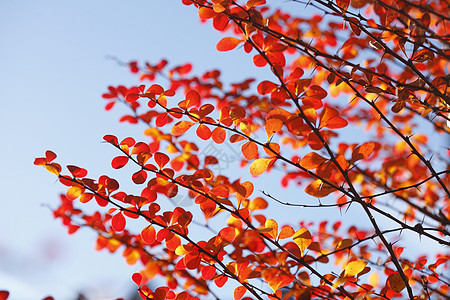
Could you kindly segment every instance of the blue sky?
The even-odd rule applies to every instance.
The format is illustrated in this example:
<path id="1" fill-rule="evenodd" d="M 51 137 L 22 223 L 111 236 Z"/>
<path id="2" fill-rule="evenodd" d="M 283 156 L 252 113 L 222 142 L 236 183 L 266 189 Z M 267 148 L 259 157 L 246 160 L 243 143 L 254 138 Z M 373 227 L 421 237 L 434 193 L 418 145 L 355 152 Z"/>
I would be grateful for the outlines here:
<path id="1" fill-rule="evenodd" d="M 114 55 L 125 61 L 135 59 L 155 61 L 165 57 L 175 64 L 193 61 L 198 72 L 216 65 L 219 59 L 214 45 L 221 37 L 209 27 L 199 24 L 194 7 L 185 7 L 178 1 L 100 1 L 0 1 L 0 70 L 1 103 L 0 120 L 2 171 L 0 177 L 1 200 L 0 225 L 0 289 L 10 289 L 12 300 L 38 299 L 50 294 L 59 299 L 69 299 L 81 290 L 91 295 L 126 296 L 133 287 L 129 275 L 138 268 L 127 266 L 120 254 L 115 256 L 94 250 L 95 235 L 85 230 L 69 237 L 66 231 L 42 204 L 56 205 L 59 193 L 65 190 L 55 181 L 55 177 L 41 168 L 33 166 L 33 160 L 49 149 L 57 153 L 61 163 L 85 166 L 94 177 L 111 170 L 109 159 L 102 159 L 114 151 L 101 141 L 104 134 L 113 133 L 123 137 L 138 134 L 143 130 L 117 123 L 121 109 L 106 113 L 101 95 L 109 84 L 136 84 L 135 78 L 125 69 L 104 57 Z"/>
<path id="2" fill-rule="evenodd" d="M 127 70 L 105 57 L 112 54 L 124 61 L 136 60 L 158 61 L 165 57 L 173 66 L 192 61 L 196 74 L 214 68 L 222 69 L 225 80 L 236 81 L 250 76 L 247 71 L 255 68 L 242 51 L 231 53 L 217 53 L 215 46 L 222 36 L 210 26 L 199 23 L 195 7 L 182 5 L 180 1 L 171 0 L 132 1 L 102 0 L 90 1 L 23 0 L 23 1 L 0 1 L 0 83 L 1 95 L 0 126 L 2 169 L 0 176 L 1 203 L 0 220 L 0 289 L 11 290 L 10 300 L 38 299 L 50 294 L 59 299 L 71 299 L 79 290 L 92 296 L 125 297 L 134 287 L 129 277 L 139 266 L 128 266 L 120 254 L 114 255 L 94 251 L 95 235 L 91 232 L 82 230 L 70 237 L 59 221 L 53 219 L 46 205 L 55 206 L 58 202 L 58 194 L 65 191 L 52 174 L 33 164 L 33 160 L 49 149 L 58 154 L 58 162 L 86 167 L 93 178 L 103 174 L 111 174 L 110 160 L 115 153 L 113 148 L 101 142 L 104 134 L 114 134 L 120 137 L 141 135 L 143 129 L 117 123 L 124 110 L 117 108 L 111 112 L 105 112 L 102 95 L 108 85 L 134 85 L 138 82 Z M 236 71 L 237 66 L 246 72 Z"/>
<path id="3" fill-rule="evenodd" d="M 58 162 L 86 167 L 93 178 L 105 173 L 112 174 L 110 159 L 115 153 L 113 148 L 101 142 L 104 134 L 114 134 L 120 137 L 132 136 L 139 137 L 144 129 L 117 123 L 123 110 L 117 108 L 111 112 L 104 112 L 105 101 L 100 97 L 108 85 L 135 85 L 137 80 L 126 69 L 107 59 L 106 55 L 114 55 L 125 61 L 137 59 L 155 62 L 166 57 L 172 65 L 193 62 L 194 72 L 198 74 L 212 68 L 221 69 L 224 79 L 232 82 L 255 75 L 251 59 L 240 51 L 218 53 L 214 47 L 221 37 L 210 25 L 200 25 L 195 8 L 183 6 L 179 0 L 121 1 L 115 0 L 77 1 L 45 1 L 0 1 L 0 85 L 1 95 L 0 126 L 2 170 L 0 174 L 0 289 L 11 290 L 11 300 L 39 299 L 51 294 L 58 299 L 71 299 L 79 291 L 105 298 L 126 297 L 134 287 L 129 275 L 138 270 L 138 266 L 127 266 L 120 254 L 112 255 L 94 250 L 95 236 L 92 232 L 82 230 L 69 237 L 65 228 L 52 218 L 50 210 L 43 205 L 55 206 L 58 201 L 58 194 L 65 191 L 53 175 L 33 165 L 34 158 L 42 156 L 48 148 L 58 153 Z M 268 72 L 259 70 L 260 76 L 268 76 Z"/>

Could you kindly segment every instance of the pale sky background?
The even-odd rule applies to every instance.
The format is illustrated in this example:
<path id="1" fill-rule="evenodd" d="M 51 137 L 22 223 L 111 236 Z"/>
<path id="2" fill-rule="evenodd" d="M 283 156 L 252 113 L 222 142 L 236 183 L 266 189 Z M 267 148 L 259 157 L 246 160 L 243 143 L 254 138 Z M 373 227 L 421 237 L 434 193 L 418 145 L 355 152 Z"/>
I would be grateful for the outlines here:
<path id="1" fill-rule="evenodd" d="M 127 265 L 119 252 L 115 255 L 94 250 L 96 235 L 89 231 L 81 230 L 74 235 L 69 236 L 59 220 L 54 220 L 49 209 L 42 204 L 54 206 L 58 203 L 58 194 L 66 190 L 57 182 L 55 176 L 33 165 L 34 158 L 42 156 L 48 148 L 55 152 L 61 165 L 72 164 L 86 167 L 93 178 L 103 174 L 114 174 L 109 161 L 116 153 L 113 148 L 101 142 L 103 135 L 111 133 L 123 138 L 127 136 L 141 137 L 143 128 L 118 123 L 118 119 L 125 111 L 120 105 L 112 112 L 104 112 L 105 102 L 101 97 L 108 85 L 134 85 L 138 81 L 126 70 L 104 56 L 115 55 L 124 61 L 147 60 L 154 63 L 166 57 L 173 66 L 192 61 L 196 74 L 212 68 L 218 68 L 228 74 L 224 78 L 232 81 L 248 77 L 247 73 L 235 72 L 238 64 L 243 70 L 254 68 L 251 62 L 242 55 L 217 53 L 215 46 L 222 36 L 209 26 L 200 24 L 195 7 L 182 5 L 179 0 L 115 1 L 97 0 L 91 1 L 20 0 L 16 1 L 0 1 L 0 88 L 1 92 L 0 129 L 2 166 L 0 176 L 0 289 L 11 290 L 10 300 L 40 299 L 51 294 L 57 299 L 73 299 L 79 290 L 90 296 L 126 297 L 135 287 L 129 276 L 140 267 Z"/>
<path id="2" fill-rule="evenodd" d="M 209 25 L 200 25 L 195 7 L 182 5 L 178 0 L 119 1 L 114 0 L 72 1 L 50 1 L 17 0 L 13 1 L 0 1 L 0 104 L 0 157 L 2 161 L 0 177 L 0 289 L 11 290 L 10 300 L 40 299 L 50 294 L 60 300 L 73 299 L 79 290 L 96 299 L 110 299 L 127 296 L 135 287 L 129 276 L 141 266 L 128 266 L 119 252 L 114 255 L 94 250 L 96 235 L 87 230 L 80 230 L 74 235 L 69 236 L 59 220 L 54 220 L 49 210 L 42 205 L 55 206 L 58 202 L 58 194 L 66 190 L 57 182 L 55 176 L 33 165 L 34 158 L 42 156 L 47 149 L 56 152 L 61 165 L 72 164 L 87 168 L 93 178 L 103 174 L 114 175 L 119 173 L 111 169 L 110 160 L 116 153 L 113 147 L 101 142 L 104 134 L 114 134 L 122 138 L 128 136 L 141 137 L 143 128 L 118 123 L 118 119 L 125 110 L 118 106 L 111 112 L 105 112 L 102 95 L 108 85 L 133 85 L 138 82 L 126 69 L 105 58 L 108 54 L 116 56 L 123 61 L 137 60 L 155 62 L 166 57 L 173 66 L 192 61 L 196 75 L 213 68 L 222 70 L 224 80 L 234 82 L 257 74 L 263 78 L 270 79 L 268 72 L 260 69 L 256 73 L 250 57 L 239 50 L 226 53 L 216 52 L 215 46 L 222 36 Z M 287 216 L 273 210 L 281 218 Z M 299 214 L 291 211 L 292 217 Z"/>

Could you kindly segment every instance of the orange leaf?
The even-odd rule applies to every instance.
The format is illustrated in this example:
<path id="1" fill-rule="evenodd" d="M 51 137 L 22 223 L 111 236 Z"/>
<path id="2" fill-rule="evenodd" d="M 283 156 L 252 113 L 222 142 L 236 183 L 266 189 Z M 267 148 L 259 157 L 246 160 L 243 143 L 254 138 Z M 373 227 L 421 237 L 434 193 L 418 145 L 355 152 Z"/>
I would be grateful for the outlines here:
<path id="1" fill-rule="evenodd" d="M 236 38 L 232 37 L 225 37 L 219 41 L 216 47 L 217 50 L 222 52 L 227 51 L 229 51 L 235 49 L 242 41 Z"/>
<path id="2" fill-rule="evenodd" d="M 279 276 L 275 276 L 269 281 L 269 285 L 274 292 L 275 292 L 281 288 L 290 284 L 293 280 L 293 276 L 291 275 L 277 275 Z"/>
<path id="3" fill-rule="evenodd" d="M 156 240 L 156 232 L 155 228 L 151 225 L 150 225 L 146 227 L 141 231 L 141 237 L 144 242 L 149 245 L 153 244 Z"/>
<path id="4" fill-rule="evenodd" d="M 212 139 L 215 143 L 220 144 L 224 142 L 226 138 L 226 132 L 223 128 L 219 127 L 217 127 L 212 131 L 211 136 Z"/>
<path id="5" fill-rule="evenodd" d="M 258 154 L 258 149 L 257 145 L 253 142 L 252 141 L 248 141 L 248 142 L 242 145 L 241 149 L 244 156 L 247 160 L 252 160 L 256 158 Z"/>
<path id="6" fill-rule="evenodd" d="M 278 238 L 279 239 L 284 239 L 292 237 L 295 233 L 294 229 L 290 226 L 284 226 L 281 230 L 279 235 Z"/>
<path id="7" fill-rule="evenodd" d="M 348 125 L 348 122 L 344 119 L 340 117 L 339 118 L 339 113 L 336 109 L 329 107 L 327 107 L 322 110 L 320 117 L 320 124 L 319 128 L 328 127 L 326 128 L 335 129 L 342 128 Z"/>
<path id="8" fill-rule="evenodd" d="M 303 157 L 300 163 L 301 166 L 307 169 L 315 169 L 322 164 L 329 160 L 314 152 L 310 152 L 312 153 L 309 153 Z"/>
<path id="9" fill-rule="evenodd" d="M 367 142 L 357 147 L 352 151 L 352 155 L 351 162 L 352 163 L 356 162 L 358 160 L 365 159 L 370 156 L 373 152 L 379 145 L 378 143 L 372 142 Z"/>
<path id="10" fill-rule="evenodd" d="M 364 270 L 364 269 L 367 264 L 367 262 L 365 261 L 350 261 L 345 268 L 344 276 L 352 276 L 356 275 Z"/>
<path id="11" fill-rule="evenodd" d="M 271 118 L 266 121 L 265 126 L 266 133 L 268 137 L 269 140 L 275 132 L 276 134 L 282 128 L 283 124 L 282 120 L 275 118 Z"/>
<path id="12" fill-rule="evenodd" d="M 325 197 L 326 196 L 335 191 L 336 189 L 325 183 L 321 180 L 317 179 L 305 188 L 305 192 L 312 196 L 319 198 Z"/>
<path id="13" fill-rule="evenodd" d="M 426 62 L 424 61 L 431 59 L 431 61 L 434 57 L 434 55 L 432 51 L 427 49 L 422 49 L 414 54 L 411 59 L 412 61 L 421 62 Z"/>
<path id="14" fill-rule="evenodd" d="M 205 124 L 200 124 L 196 131 L 197 136 L 204 140 L 208 140 L 211 136 L 211 131 L 208 126 L 204 125 Z"/>
<path id="15" fill-rule="evenodd" d="M 180 121 L 173 126 L 171 130 L 172 135 L 176 136 L 180 136 L 183 134 L 191 127 L 195 124 L 194 122 L 186 121 Z"/>
<path id="16" fill-rule="evenodd" d="M 293 235 L 293 239 L 295 243 L 299 246 L 301 253 L 302 257 L 304 254 L 304 250 L 310 245 L 312 241 L 312 237 L 309 231 L 305 228 L 301 228 Z"/>
<path id="17" fill-rule="evenodd" d="M 269 94 L 278 89 L 279 86 L 272 82 L 268 81 L 263 81 L 258 85 L 257 90 L 260 95 L 264 95 Z"/>
<path id="18" fill-rule="evenodd" d="M 253 161 L 250 166 L 250 174 L 254 176 L 258 176 L 265 172 L 270 164 L 276 160 L 276 158 L 261 158 Z"/>
<path id="19" fill-rule="evenodd" d="M 177 247 L 181 245 L 181 240 L 179 236 L 174 234 L 173 234 L 170 239 L 166 239 L 165 243 L 168 250 L 173 251 L 174 251 L 178 248 Z"/>
<path id="20" fill-rule="evenodd" d="M 234 291 L 234 299 L 236 300 L 240 300 L 246 292 L 246 288 L 244 286 L 241 286 L 237 287 Z"/>
<path id="21" fill-rule="evenodd" d="M 219 197 L 226 198 L 229 196 L 229 189 L 227 187 L 223 186 L 215 186 L 210 192 L 210 193 Z"/>

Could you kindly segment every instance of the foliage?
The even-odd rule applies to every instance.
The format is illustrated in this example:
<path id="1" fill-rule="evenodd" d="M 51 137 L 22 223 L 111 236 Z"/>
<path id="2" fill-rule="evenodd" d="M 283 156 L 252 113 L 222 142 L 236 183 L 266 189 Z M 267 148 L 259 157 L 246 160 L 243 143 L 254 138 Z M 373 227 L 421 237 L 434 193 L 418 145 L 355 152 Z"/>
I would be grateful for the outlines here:
<path id="1" fill-rule="evenodd" d="M 181 0 L 224 36 L 216 45 L 217 51 L 245 51 L 256 67 L 271 69 L 273 76 L 265 80 L 248 79 L 229 84 L 222 81 L 220 70 L 211 70 L 199 76 L 192 75 L 192 64 L 170 67 L 166 59 L 156 63 L 127 62 L 132 73 L 138 75 L 142 85 L 132 87 L 110 86 L 104 95 L 107 111 L 120 102 L 130 109 L 119 121 L 134 124 L 146 124 L 145 141 L 106 135 L 103 139 L 118 151 L 111 164 L 114 169 L 132 170 L 131 179 L 138 191 L 134 194 L 121 189 L 117 180 L 105 175 L 96 179 L 88 178 L 86 169 L 70 164 L 63 170 L 51 150 L 34 162 L 55 174 L 67 189 L 54 213 L 72 234 L 82 227 L 89 227 L 98 234 L 97 250 L 121 251 L 129 264 L 142 264 L 142 271 L 131 275 L 143 299 L 179 299 L 220 298 L 223 293 L 236 299 L 389 299 L 398 297 L 412 299 L 445 298 L 449 296 L 448 256 L 450 215 L 450 153 L 435 140 L 448 140 L 450 135 L 449 46 L 450 7 L 447 1 L 293 0 L 289 4 L 305 14 L 297 16 L 290 12 L 271 8 L 262 0 L 237 1 L 225 0 Z M 240 174 L 218 168 L 223 157 L 202 152 L 204 146 L 240 148 Z M 275 208 L 298 213 L 298 220 L 275 220 L 271 213 Z M 422 243 L 439 250 L 436 254 L 418 256 L 416 247 Z M 312 223 L 306 218 L 310 209 L 320 209 L 323 219 Z M 153 290 L 146 285 L 158 275 L 166 284 Z M 327 222 L 327 213 L 336 210 L 341 212 L 340 220 Z M 275 182 L 291 193 L 288 199 L 280 197 Z M 100 210 L 92 213 L 83 208 L 86 202 L 94 202 Z M 258 187 L 263 180 L 270 180 L 272 186 Z M 164 88 L 160 83 L 165 79 L 169 82 Z"/>

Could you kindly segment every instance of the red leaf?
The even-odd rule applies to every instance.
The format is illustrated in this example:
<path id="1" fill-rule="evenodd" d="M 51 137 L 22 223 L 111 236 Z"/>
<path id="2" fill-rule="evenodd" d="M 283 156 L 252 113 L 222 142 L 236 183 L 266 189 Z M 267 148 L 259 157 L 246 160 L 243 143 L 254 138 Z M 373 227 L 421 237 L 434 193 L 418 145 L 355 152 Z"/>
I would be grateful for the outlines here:
<path id="1" fill-rule="evenodd" d="M 155 228 L 151 225 L 146 227 L 141 231 L 141 237 L 144 242 L 149 245 L 152 245 L 156 240 L 156 232 Z"/>
<path id="2" fill-rule="evenodd" d="M 165 154 L 160 152 L 156 152 L 154 155 L 154 158 L 155 162 L 160 168 L 161 170 L 170 160 L 170 158 Z"/>
<path id="3" fill-rule="evenodd" d="M 214 284 L 215 282 L 216 286 L 220 288 L 220 287 L 225 286 L 223 285 L 227 282 L 228 278 L 227 276 L 222 276 L 224 275 L 220 276 L 215 279 L 214 280 Z"/>
<path id="4" fill-rule="evenodd" d="M 204 266 L 201 271 L 202 278 L 207 281 L 211 279 L 216 275 L 216 271 L 215 267 L 211 265 L 206 265 L 208 266 Z"/>
<path id="5" fill-rule="evenodd" d="M 126 101 L 129 102 L 134 102 L 140 98 L 140 94 L 134 93 L 129 93 L 125 98 Z"/>
<path id="6" fill-rule="evenodd" d="M 186 109 L 196 105 L 199 104 L 201 99 L 199 94 L 197 91 L 193 90 L 189 90 L 186 94 L 186 106 L 183 107 L 180 105 L 181 108 L 185 108 Z"/>
<path id="7" fill-rule="evenodd" d="M 227 51 L 229 51 L 235 49 L 242 41 L 236 38 L 232 37 L 225 37 L 219 41 L 216 47 L 217 50 L 222 52 Z"/>
<path id="8" fill-rule="evenodd" d="M 196 131 L 197 136 L 204 140 L 208 140 L 211 136 L 211 131 L 208 126 L 204 125 L 205 124 L 200 124 Z"/>
<path id="9" fill-rule="evenodd" d="M 143 277 L 140 273 L 135 273 L 132 275 L 132 279 L 134 283 L 138 286 L 140 286 L 142 281 Z"/>
<path id="10" fill-rule="evenodd" d="M 226 241 L 230 243 L 232 243 L 234 240 L 236 236 L 236 229 L 231 227 L 226 227 L 222 229 L 221 229 L 219 233 L 220 237 L 221 237 Z"/>
<path id="11" fill-rule="evenodd" d="M 140 170 L 132 175 L 132 181 L 136 184 L 142 184 L 146 181 L 147 177 L 147 172 L 144 170 Z"/>
<path id="12" fill-rule="evenodd" d="M 55 159 L 56 159 L 57 155 L 53 152 L 49 150 L 48 149 L 45 153 L 45 156 L 47 160 L 47 163 L 49 163 Z"/>
<path id="13" fill-rule="evenodd" d="M 127 156 L 118 156 L 113 159 L 111 164 L 114 169 L 119 169 L 125 166 L 127 163 L 129 159 Z"/>
<path id="14" fill-rule="evenodd" d="M 120 213 L 120 212 L 113 216 L 111 223 L 113 230 L 119 232 L 124 230 L 126 224 L 126 220 L 122 213 Z"/>
<path id="15" fill-rule="evenodd" d="M 156 119 L 155 124 L 158 127 L 162 127 L 168 123 L 169 119 L 168 114 L 166 113 L 160 113 Z"/>
<path id="16" fill-rule="evenodd" d="M 10 292 L 9 294 L 9 291 L 2 290 L 1 292 L 0 290 L 0 300 L 6 300 L 9 296 Z"/>
<path id="17" fill-rule="evenodd" d="M 80 168 L 76 166 L 70 165 L 68 165 L 67 168 L 71 174 L 75 177 L 82 178 L 86 176 L 87 174 L 87 170 Z"/>
<path id="18" fill-rule="evenodd" d="M 263 81 L 258 85 L 257 90 L 260 95 L 264 95 L 269 94 L 278 89 L 279 86 L 276 84 L 270 81 Z"/>
<path id="19" fill-rule="evenodd" d="M 336 2 L 337 6 L 341 8 L 344 11 L 346 11 L 350 3 L 350 0 L 336 0 Z"/>
<path id="20" fill-rule="evenodd" d="M 118 141 L 117 137 L 116 137 L 112 135 L 106 135 L 102 138 L 107 142 L 117 146 L 118 145 Z"/>
<path id="21" fill-rule="evenodd" d="M 210 193 L 219 197 L 226 198 L 229 196 L 229 189 L 227 187 L 223 186 L 215 186 L 210 192 Z"/>
<path id="22" fill-rule="evenodd" d="M 135 145 L 135 139 L 131 137 L 126 137 L 128 138 L 123 139 L 120 144 L 121 145 L 126 145 L 127 147 L 131 147 Z"/>

